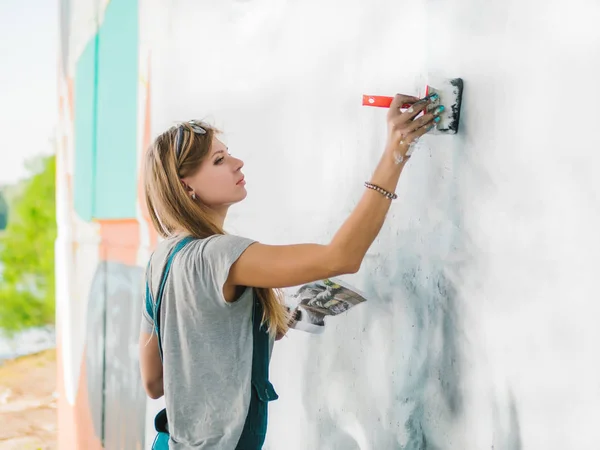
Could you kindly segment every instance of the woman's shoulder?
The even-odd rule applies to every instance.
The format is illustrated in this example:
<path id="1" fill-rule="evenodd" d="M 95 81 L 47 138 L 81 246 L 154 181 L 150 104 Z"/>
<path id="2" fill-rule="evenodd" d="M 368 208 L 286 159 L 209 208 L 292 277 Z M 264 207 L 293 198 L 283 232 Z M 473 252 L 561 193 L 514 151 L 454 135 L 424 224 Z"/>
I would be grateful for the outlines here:
<path id="1" fill-rule="evenodd" d="M 164 239 L 157 244 L 151 258 L 151 265 L 156 266 L 157 264 L 164 265 L 168 257 L 182 240 L 187 239 L 188 241 L 180 250 L 176 259 L 184 263 L 193 263 L 193 261 L 204 261 L 210 264 L 213 261 L 229 261 L 229 263 L 233 263 L 245 249 L 257 241 L 252 239 L 232 234 L 217 234 L 202 238 L 191 238 L 187 236 L 172 236 Z"/>
<path id="2" fill-rule="evenodd" d="M 255 241 L 251 239 L 235 235 L 223 234 L 200 239 L 193 239 L 185 245 L 178 256 L 173 262 L 175 271 L 185 280 L 184 284 L 209 293 L 209 297 L 215 300 L 215 304 L 222 306 L 228 304 L 223 295 L 223 291 L 230 268 L 244 251 Z M 171 244 L 176 246 L 176 241 Z"/>
<path id="3" fill-rule="evenodd" d="M 236 235 L 228 234 L 216 234 L 205 238 L 192 239 L 190 243 L 186 247 L 190 253 L 198 253 L 205 258 L 212 258 L 218 256 L 222 256 L 225 254 L 236 254 L 243 250 L 256 241 L 252 239 Z"/>

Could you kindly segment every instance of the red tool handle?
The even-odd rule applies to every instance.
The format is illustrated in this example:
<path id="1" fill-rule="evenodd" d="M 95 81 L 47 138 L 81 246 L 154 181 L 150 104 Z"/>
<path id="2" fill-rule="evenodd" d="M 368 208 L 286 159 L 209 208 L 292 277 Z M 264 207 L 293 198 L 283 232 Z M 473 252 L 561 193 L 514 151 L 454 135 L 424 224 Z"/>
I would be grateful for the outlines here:
<path id="1" fill-rule="evenodd" d="M 382 107 L 389 108 L 393 100 L 393 97 L 381 96 L 363 95 L 362 105 L 367 106 Z M 403 104 L 400 108 L 406 109 L 410 107 L 410 104 Z"/>

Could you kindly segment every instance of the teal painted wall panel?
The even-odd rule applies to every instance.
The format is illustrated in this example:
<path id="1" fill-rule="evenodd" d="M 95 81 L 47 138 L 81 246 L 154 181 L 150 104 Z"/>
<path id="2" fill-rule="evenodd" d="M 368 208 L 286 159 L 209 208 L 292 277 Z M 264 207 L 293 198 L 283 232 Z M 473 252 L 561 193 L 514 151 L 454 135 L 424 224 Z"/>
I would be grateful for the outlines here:
<path id="1" fill-rule="evenodd" d="M 75 138 L 74 142 L 75 148 L 73 186 L 74 205 L 76 213 L 84 220 L 89 220 L 93 217 L 94 203 L 95 125 L 95 111 L 97 48 L 97 38 L 93 37 L 88 43 L 82 54 L 77 62 L 75 70 L 74 101 L 75 116 L 74 120 Z"/>
<path id="2" fill-rule="evenodd" d="M 137 178 L 137 102 L 138 76 L 138 0 L 112 0 L 108 5 L 102 25 L 99 32 L 98 101 L 97 108 L 97 126 L 96 179 L 94 217 L 101 219 L 114 219 L 133 218 L 136 214 Z"/>

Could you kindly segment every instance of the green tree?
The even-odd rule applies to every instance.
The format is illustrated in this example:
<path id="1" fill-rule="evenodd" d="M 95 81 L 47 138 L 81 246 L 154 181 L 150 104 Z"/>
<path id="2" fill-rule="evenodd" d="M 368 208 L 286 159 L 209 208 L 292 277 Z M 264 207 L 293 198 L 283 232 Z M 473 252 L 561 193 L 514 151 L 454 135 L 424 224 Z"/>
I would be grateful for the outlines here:
<path id="1" fill-rule="evenodd" d="M 4 230 L 5 229 L 7 225 L 9 209 L 8 204 L 2 191 L 0 191 L 0 231 Z"/>
<path id="2" fill-rule="evenodd" d="M 0 239 L 0 327 L 9 335 L 26 328 L 45 325 L 54 322 L 54 243 L 56 235 L 55 196 L 55 156 L 41 158 L 38 169 L 25 184 L 13 202 L 10 216 L 6 229 Z"/>

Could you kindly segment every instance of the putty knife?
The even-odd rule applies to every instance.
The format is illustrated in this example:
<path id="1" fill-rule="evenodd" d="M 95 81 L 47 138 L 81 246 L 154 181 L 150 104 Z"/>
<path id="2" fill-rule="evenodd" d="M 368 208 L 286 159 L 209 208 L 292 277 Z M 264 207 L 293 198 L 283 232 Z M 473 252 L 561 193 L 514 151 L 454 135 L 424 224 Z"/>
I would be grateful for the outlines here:
<path id="1" fill-rule="evenodd" d="M 433 111 L 438 105 L 442 105 L 446 108 L 440 115 L 440 120 L 430 134 L 455 134 L 458 132 L 460 116 L 463 88 L 463 81 L 460 77 L 452 79 L 439 79 L 427 85 L 425 91 L 425 96 L 437 93 L 439 97 L 427 107 L 427 112 Z M 363 95 L 362 105 L 366 106 L 383 107 L 389 108 L 394 97 L 383 96 Z M 400 108 L 405 109 L 410 108 L 410 104 L 405 104 Z"/>

